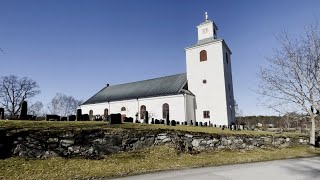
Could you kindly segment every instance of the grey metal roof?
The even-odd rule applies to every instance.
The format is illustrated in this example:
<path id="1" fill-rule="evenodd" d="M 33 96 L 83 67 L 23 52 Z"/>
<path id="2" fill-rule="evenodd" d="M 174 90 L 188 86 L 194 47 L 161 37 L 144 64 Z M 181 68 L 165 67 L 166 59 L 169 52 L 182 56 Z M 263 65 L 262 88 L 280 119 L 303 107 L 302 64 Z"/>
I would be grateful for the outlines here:
<path id="1" fill-rule="evenodd" d="M 128 83 L 110 86 L 104 88 L 96 94 L 83 103 L 83 105 L 88 104 L 92 104 L 106 102 L 134 99 L 140 98 L 160 96 L 180 94 L 183 93 L 193 94 L 189 91 L 182 91 L 187 82 L 187 78 L 185 73 L 182 74 L 180 74 L 163 77 L 135 82 Z"/>
<path id="2" fill-rule="evenodd" d="M 222 39 L 216 39 L 212 37 L 208 37 L 210 38 L 201 39 L 203 40 L 198 40 L 196 44 L 193 45 L 186 48 L 186 49 L 194 47 L 201 45 L 202 45 L 213 42 L 220 42 L 224 40 Z"/>

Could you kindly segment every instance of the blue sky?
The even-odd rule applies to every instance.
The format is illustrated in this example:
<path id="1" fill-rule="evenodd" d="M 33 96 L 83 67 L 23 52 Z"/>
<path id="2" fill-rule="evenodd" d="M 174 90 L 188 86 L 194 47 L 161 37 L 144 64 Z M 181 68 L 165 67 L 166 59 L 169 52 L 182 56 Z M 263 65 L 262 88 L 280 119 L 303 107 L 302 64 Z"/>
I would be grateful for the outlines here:
<path id="1" fill-rule="evenodd" d="M 86 100 L 107 84 L 116 84 L 186 72 L 184 48 L 195 43 L 197 39 L 197 25 L 204 21 L 204 12 L 208 11 L 209 19 L 213 20 L 219 28 L 218 37 L 225 39 L 232 52 L 232 60 L 234 91 L 235 98 L 245 115 L 273 114 L 273 112 L 260 106 L 254 91 L 258 83 L 257 74 L 260 66 L 264 65 L 266 57 L 272 56 L 273 50 L 277 45 L 275 36 L 285 30 L 296 36 L 303 32 L 305 26 L 320 20 L 320 0 L 314 0 L 242 0 L 207 1 L 203 0 L 163 0 L 159 1 L 141 0 L 132 1 L 116 0 L 112 1 L 102 0 L 71 0 L 67 1 L 47 0 L 29 1 L 0 0 L 0 46 L 4 51 L 0 56 L 0 76 L 14 74 L 21 77 L 26 75 L 39 83 L 42 92 L 31 101 L 41 100 L 46 105 L 54 95 L 59 92 Z"/>

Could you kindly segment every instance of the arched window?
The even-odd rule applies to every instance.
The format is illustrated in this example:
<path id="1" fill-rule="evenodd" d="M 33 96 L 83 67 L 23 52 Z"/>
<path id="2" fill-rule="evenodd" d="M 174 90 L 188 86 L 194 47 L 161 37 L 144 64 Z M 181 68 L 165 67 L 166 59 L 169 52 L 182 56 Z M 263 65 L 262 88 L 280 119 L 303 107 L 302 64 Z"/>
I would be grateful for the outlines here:
<path id="1" fill-rule="evenodd" d="M 105 108 L 104 111 L 104 115 L 105 117 L 108 116 L 108 108 Z"/>
<path id="2" fill-rule="evenodd" d="M 90 110 L 89 113 L 89 120 L 93 120 L 93 110 Z"/>
<path id="3" fill-rule="evenodd" d="M 163 115 L 163 119 L 165 119 L 169 118 L 169 106 L 166 102 L 164 105 L 163 103 L 162 109 Z"/>
<path id="4" fill-rule="evenodd" d="M 205 61 L 207 61 L 207 54 L 206 50 L 202 50 L 200 53 L 200 62 Z"/>
<path id="5" fill-rule="evenodd" d="M 143 104 L 140 108 L 140 119 L 144 119 L 145 117 L 146 110 L 146 106 L 144 105 Z"/>
<path id="6" fill-rule="evenodd" d="M 126 111 L 126 109 L 127 108 L 123 107 L 122 106 L 121 111 Z"/>

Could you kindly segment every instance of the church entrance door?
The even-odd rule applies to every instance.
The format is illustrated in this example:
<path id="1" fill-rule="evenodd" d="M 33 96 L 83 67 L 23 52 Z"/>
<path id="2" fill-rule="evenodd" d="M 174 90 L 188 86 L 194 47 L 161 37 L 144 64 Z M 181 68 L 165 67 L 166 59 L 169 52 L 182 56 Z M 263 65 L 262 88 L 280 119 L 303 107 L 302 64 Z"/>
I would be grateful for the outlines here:
<path id="1" fill-rule="evenodd" d="M 124 121 L 126 117 L 126 114 L 122 114 L 121 117 L 121 122 L 125 122 Z"/>

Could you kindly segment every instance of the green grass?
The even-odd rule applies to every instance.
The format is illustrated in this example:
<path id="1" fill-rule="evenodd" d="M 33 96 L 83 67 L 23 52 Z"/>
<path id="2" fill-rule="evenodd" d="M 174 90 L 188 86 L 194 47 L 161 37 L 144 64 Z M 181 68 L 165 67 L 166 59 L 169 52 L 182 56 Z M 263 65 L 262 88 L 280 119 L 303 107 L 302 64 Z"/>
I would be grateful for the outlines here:
<path id="1" fill-rule="evenodd" d="M 71 159 L 55 158 L 43 160 L 36 160 L 17 158 L 9 158 L 4 160 L 0 160 L 0 179 L 13 180 L 20 179 L 18 180 L 45 179 L 43 180 L 57 179 L 61 180 L 66 179 L 85 179 L 91 177 L 99 178 L 100 177 L 118 177 L 157 171 L 178 169 L 196 167 L 210 166 L 250 162 L 272 160 L 290 158 L 314 156 L 320 154 L 320 150 L 312 150 L 306 147 L 297 147 L 293 148 L 246 151 L 232 151 L 204 152 L 196 155 L 184 154 L 177 154 L 176 149 L 166 146 L 156 146 L 152 148 L 134 152 L 126 152 L 112 155 L 100 160 L 76 159 Z"/>
<path id="2" fill-rule="evenodd" d="M 171 130 L 188 132 L 205 133 L 215 134 L 238 135 L 263 135 L 286 136 L 306 136 L 308 135 L 297 133 L 292 133 L 276 134 L 271 132 L 261 131 L 231 131 L 227 129 L 223 130 L 220 128 L 206 127 L 184 126 L 168 126 L 152 124 L 125 123 L 120 125 L 111 125 L 105 122 L 99 121 L 76 121 L 72 122 L 64 121 L 56 122 L 58 121 L 32 121 L 10 120 L 0 120 L 0 129 L 12 129 L 35 130 L 57 130 L 61 129 L 66 130 L 82 130 L 97 129 L 119 131 L 127 129 L 144 130 L 148 131 L 149 130 Z"/>

